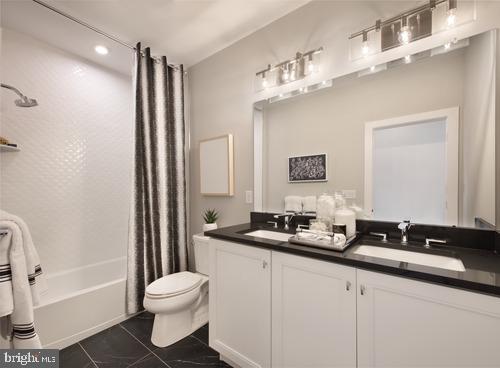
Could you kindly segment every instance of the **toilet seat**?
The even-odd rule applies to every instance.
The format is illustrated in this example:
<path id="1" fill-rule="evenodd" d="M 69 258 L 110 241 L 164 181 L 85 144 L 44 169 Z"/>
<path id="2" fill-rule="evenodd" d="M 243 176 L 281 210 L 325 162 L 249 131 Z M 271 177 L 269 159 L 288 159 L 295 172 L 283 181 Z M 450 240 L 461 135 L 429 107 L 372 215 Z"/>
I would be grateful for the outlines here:
<path id="1" fill-rule="evenodd" d="M 160 278 L 147 286 L 145 295 L 149 298 L 158 299 L 168 298 L 188 293 L 190 291 L 198 287 L 202 282 L 202 277 L 198 274 L 187 271 L 177 273 L 168 275 Z"/>

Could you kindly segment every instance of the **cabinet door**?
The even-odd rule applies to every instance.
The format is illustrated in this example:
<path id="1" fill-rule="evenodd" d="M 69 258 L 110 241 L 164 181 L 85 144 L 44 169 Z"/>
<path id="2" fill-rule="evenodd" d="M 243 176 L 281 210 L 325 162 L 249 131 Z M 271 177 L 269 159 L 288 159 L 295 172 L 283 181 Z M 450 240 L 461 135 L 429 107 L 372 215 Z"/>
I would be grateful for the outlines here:
<path id="1" fill-rule="evenodd" d="M 210 239 L 210 264 L 209 313 L 210 317 L 209 332 L 210 346 L 235 363 L 243 367 L 270 367 L 271 357 L 271 275 L 270 267 L 271 251 L 220 240 Z"/>
<path id="2" fill-rule="evenodd" d="M 356 367 L 356 270 L 349 267 L 288 254 L 272 252 L 272 362 L 274 368 L 309 368 Z"/>
<path id="3" fill-rule="evenodd" d="M 500 367 L 500 350 L 497 345 L 500 340 L 500 298 L 388 275 L 359 270 L 357 274 L 358 286 L 358 367 Z"/>

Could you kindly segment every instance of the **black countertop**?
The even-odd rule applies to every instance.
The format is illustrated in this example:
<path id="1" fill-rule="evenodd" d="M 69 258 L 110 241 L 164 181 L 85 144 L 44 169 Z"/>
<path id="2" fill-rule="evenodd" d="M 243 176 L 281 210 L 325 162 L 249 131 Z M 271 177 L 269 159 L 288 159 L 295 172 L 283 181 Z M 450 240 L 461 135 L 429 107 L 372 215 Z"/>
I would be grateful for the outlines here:
<path id="1" fill-rule="evenodd" d="M 343 252 L 336 251 L 249 236 L 244 234 L 254 230 L 263 229 L 284 232 L 284 230 L 274 229 L 271 225 L 255 223 L 246 223 L 205 232 L 205 235 L 215 238 L 244 244 L 261 248 L 293 254 L 346 265 L 362 269 L 380 272 L 405 277 L 497 296 L 500 296 L 500 255 L 489 250 L 471 248 L 444 246 L 433 246 L 429 249 L 424 248 L 422 242 L 411 242 L 405 246 L 395 243 L 389 243 L 383 244 L 375 238 L 368 235 L 362 237 Z M 409 250 L 457 258 L 464 262 L 465 272 L 455 271 L 372 257 L 360 255 L 353 253 L 361 242 L 366 245 L 380 246 L 404 250 Z M 286 233 L 295 234 L 295 228 Z"/>

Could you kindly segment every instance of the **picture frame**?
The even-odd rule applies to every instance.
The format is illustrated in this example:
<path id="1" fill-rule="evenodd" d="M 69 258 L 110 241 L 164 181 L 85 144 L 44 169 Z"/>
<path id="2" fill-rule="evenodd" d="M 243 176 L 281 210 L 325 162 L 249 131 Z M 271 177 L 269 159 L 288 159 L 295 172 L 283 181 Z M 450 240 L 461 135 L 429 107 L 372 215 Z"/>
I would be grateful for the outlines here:
<path id="1" fill-rule="evenodd" d="M 207 196 L 234 196 L 234 155 L 233 134 L 227 134 L 199 141 L 200 167 L 200 194 Z"/>
<path id="2" fill-rule="evenodd" d="M 288 182 L 291 183 L 324 182 L 328 181 L 328 176 L 327 153 L 322 153 L 316 154 L 294 156 L 288 156 Z"/>

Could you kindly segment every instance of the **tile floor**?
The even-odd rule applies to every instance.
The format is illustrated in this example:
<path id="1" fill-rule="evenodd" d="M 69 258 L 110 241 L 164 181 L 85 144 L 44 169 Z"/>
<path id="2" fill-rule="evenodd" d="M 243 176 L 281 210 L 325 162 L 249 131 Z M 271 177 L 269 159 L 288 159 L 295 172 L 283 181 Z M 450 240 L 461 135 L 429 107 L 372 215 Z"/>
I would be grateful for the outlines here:
<path id="1" fill-rule="evenodd" d="M 60 368 L 67 368 L 125 368 L 129 367 L 138 368 L 178 368 L 231 367 L 225 363 L 219 360 L 219 354 L 208 346 L 208 325 L 204 326 L 186 338 L 166 348 L 159 348 L 150 343 L 150 337 L 154 316 L 147 312 L 143 313 L 66 348 L 60 351 Z"/>

